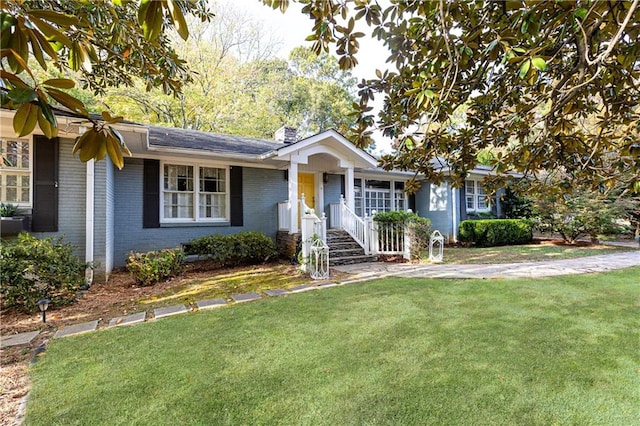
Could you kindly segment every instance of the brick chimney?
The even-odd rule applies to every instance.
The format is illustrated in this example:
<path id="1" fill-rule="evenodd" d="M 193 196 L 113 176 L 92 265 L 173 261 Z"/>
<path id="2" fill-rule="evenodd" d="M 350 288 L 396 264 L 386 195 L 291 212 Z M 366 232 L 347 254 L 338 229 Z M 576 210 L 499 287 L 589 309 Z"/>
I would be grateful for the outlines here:
<path id="1" fill-rule="evenodd" d="M 297 141 L 297 129 L 293 127 L 283 126 L 276 131 L 274 135 L 275 142 L 281 142 L 289 144 L 289 143 L 293 143 Z"/>

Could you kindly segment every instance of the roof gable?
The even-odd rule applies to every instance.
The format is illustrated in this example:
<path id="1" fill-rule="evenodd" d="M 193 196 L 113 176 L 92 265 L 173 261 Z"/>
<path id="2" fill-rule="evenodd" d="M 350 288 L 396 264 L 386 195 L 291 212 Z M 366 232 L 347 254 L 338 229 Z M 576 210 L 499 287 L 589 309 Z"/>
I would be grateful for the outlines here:
<path id="1" fill-rule="evenodd" d="M 299 141 L 280 147 L 265 157 L 274 157 L 285 160 L 290 160 L 294 158 L 303 163 L 307 161 L 309 156 L 322 153 L 331 155 L 343 161 L 352 162 L 354 167 L 369 168 L 375 168 L 377 165 L 377 159 L 363 150 L 358 148 L 338 132 L 331 129 Z"/>

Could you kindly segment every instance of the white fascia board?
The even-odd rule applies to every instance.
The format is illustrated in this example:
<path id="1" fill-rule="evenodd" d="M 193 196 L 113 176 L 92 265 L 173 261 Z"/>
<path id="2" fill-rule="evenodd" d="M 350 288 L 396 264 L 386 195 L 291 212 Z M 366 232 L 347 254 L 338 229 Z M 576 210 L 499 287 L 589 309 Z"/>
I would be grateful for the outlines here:
<path id="1" fill-rule="evenodd" d="M 283 162 L 279 163 L 259 161 L 257 157 L 241 156 L 235 157 L 224 155 L 217 155 L 212 153 L 205 156 L 201 151 L 195 150 L 186 153 L 187 150 L 175 149 L 171 149 L 165 150 L 152 150 L 145 153 L 135 154 L 131 157 L 140 158 L 152 159 L 170 162 L 172 161 L 191 164 L 196 163 L 208 164 L 224 166 L 230 165 L 263 169 L 285 170 L 287 165 Z M 177 155 L 175 154 L 186 154 L 188 155 Z"/>
<path id="2" fill-rule="evenodd" d="M 368 164 L 372 167 L 377 167 L 377 159 L 364 151 L 358 148 L 346 139 L 335 130 L 331 129 L 291 144 L 270 152 L 263 155 L 266 158 L 273 156 L 283 158 L 302 150 L 314 144 L 331 138 L 338 142 L 345 148 Z"/>

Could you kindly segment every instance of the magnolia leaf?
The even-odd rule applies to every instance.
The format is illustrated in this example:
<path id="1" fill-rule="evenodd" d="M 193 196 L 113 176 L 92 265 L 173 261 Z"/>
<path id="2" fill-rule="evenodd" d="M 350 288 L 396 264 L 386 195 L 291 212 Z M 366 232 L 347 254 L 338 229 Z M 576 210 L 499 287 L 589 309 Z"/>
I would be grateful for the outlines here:
<path id="1" fill-rule="evenodd" d="M 64 28 L 72 26 L 79 26 L 80 23 L 77 17 L 70 15 L 50 10 L 40 9 L 30 9 L 28 12 L 30 16 L 34 16 L 45 20 L 51 22 Z"/>
<path id="2" fill-rule="evenodd" d="M 75 87 L 75 83 L 73 80 L 67 79 L 49 79 L 45 81 L 44 80 L 43 85 L 45 85 L 63 89 L 70 89 Z"/>
<path id="3" fill-rule="evenodd" d="M 112 132 L 105 137 L 106 149 L 110 159 L 113 163 L 118 169 L 122 169 L 124 166 L 124 159 L 120 147 L 120 143 L 118 139 L 117 139 Z"/>
<path id="4" fill-rule="evenodd" d="M 13 125 L 15 133 L 20 137 L 24 136 L 31 133 L 34 129 L 36 124 L 38 115 L 39 107 L 33 104 L 29 103 L 24 103 L 16 112 L 13 119 Z"/>
<path id="5" fill-rule="evenodd" d="M 90 160 L 95 158 L 98 153 L 100 149 L 100 145 L 105 143 L 105 139 L 101 132 L 97 132 L 94 128 L 90 128 L 84 133 L 88 133 L 87 137 L 80 148 L 79 158 L 82 162 L 86 162 Z"/>
<path id="6" fill-rule="evenodd" d="M 138 12 L 138 20 L 143 30 L 144 36 L 147 40 L 153 41 L 159 36 L 162 31 L 163 15 L 163 2 L 150 0 L 141 0 Z"/>
<path id="7" fill-rule="evenodd" d="M 524 61 L 520 68 L 519 74 L 519 78 L 524 79 L 529 71 L 531 64 L 531 60 L 528 60 Z"/>
<path id="8" fill-rule="evenodd" d="M 44 56 L 42 47 L 38 38 L 33 30 L 26 28 L 25 31 L 29 39 L 31 46 L 32 53 L 36 60 L 44 70 L 47 70 L 47 62 Z"/>
<path id="9" fill-rule="evenodd" d="M 37 93 L 33 88 L 29 87 L 16 87 L 7 93 L 8 96 L 14 103 L 19 104 L 27 102 L 31 102 L 37 98 Z"/>
<path id="10" fill-rule="evenodd" d="M 47 93 L 58 102 L 62 105 L 70 109 L 75 112 L 79 113 L 86 116 L 88 115 L 86 108 L 82 102 L 78 99 L 60 90 L 53 88 L 47 88 Z"/>
<path id="11" fill-rule="evenodd" d="M 584 20 L 587 15 L 588 11 L 587 9 L 583 8 L 579 8 L 574 11 L 574 17 L 581 19 L 579 20 Z"/>
<path id="12" fill-rule="evenodd" d="M 171 16 L 173 24 L 179 34 L 183 40 L 187 40 L 189 36 L 189 32 L 188 27 L 181 9 L 179 4 L 174 0 L 167 0 L 166 4 Z"/>
<path id="13" fill-rule="evenodd" d="M 547 68 L 547 64 L 545 60 L 541 57 L 535 57 L 531 59 L 531 62 L 534 67 L 540 71 L 545 71 Z"/>
<path id="14" fill-rule="evenodd" d="M 57 123 L 54 125 L 50 122 L 43 112 L 43 109 L 41 108 L 37 116 L 38 124 L 43 133 L 48 139 L 52 139 L 57 136 L 58 130 Z"/>

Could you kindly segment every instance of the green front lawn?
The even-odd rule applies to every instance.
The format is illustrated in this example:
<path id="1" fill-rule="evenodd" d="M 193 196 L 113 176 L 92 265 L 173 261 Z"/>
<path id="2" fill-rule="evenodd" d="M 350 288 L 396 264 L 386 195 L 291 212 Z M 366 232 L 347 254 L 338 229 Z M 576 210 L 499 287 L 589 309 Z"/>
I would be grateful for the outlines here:
<path id="1" fill-rule="evenodd" d="M 387 279 L 276 298 L 52 341 L 45 355 L 32 369 L 33 388 L 29 398 L 26 424 L 125 424 L 307 424 L 311 425 L 378 424 L 599 424 L 632 425 L 640 419 L 640 267 L 611 273 L 528 280 L 449 280 Z"/>
<path id="2" fill-rule="evenodd" d="M 635 248 L 600 245 L 575 245 L 555 244 L 545 240 L 535 244 L 502 246 L 496 247 L 472 247 L 468 248 L 458 247 L 445 247 L 443 254 L 444 263 L 459 264 L 487 264 L 532 262 L 567 259 L 589 256 L 609 254 L 635 250 Z M 422 256 L 428 260 L 428 251 Z"/>

